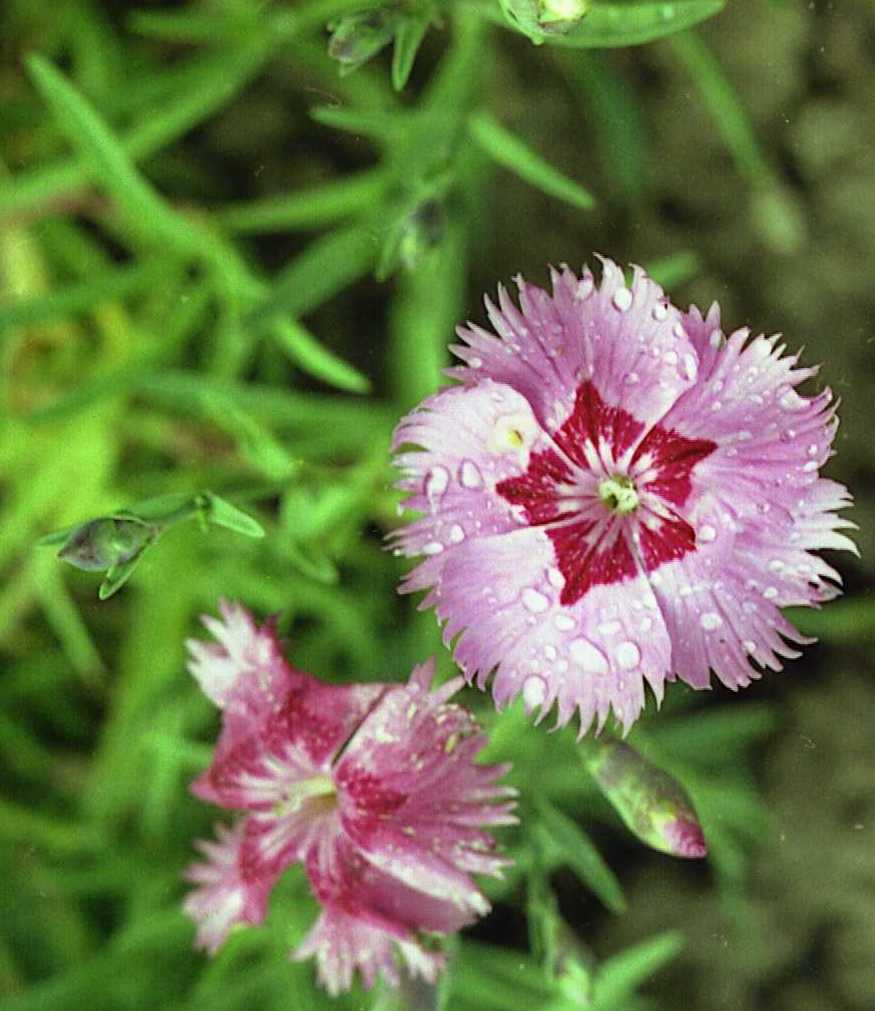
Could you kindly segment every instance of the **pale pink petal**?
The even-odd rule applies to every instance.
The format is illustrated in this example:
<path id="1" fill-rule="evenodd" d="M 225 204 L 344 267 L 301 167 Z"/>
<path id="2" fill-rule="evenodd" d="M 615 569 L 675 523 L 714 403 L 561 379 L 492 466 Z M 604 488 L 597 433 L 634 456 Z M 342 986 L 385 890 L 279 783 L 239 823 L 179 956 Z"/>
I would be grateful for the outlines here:
<path id="1" fill-rule="evenodd" d="M 232 929 L 240 925 L 261 923 L 265 917 L 267 898 L 276 878 L 276 874 L 251 877 L 246 874 L 241 864 L 240 855 L 246 828 L 245 820 L 240 820 L 232 827 L 216 825 L 217 841 L 200 841 L 196 844 L 206 859 L 189 867 L 185 873 L 185 879 L 199 886 L 187 896 L 183 904 L 184 911 L 197 925 L 196 946 L 214 955 Z"/>
<path id="2" fill-rule="evenodd" d="M 222 709 L 231 704 L 238 708 L 246 708 L 254 702 L 260 708 L 262 696 L 267 702 L 280 696 L 288 686 L 294 675 L 280 652 L 273 623 L 269 622 L 259 628 L 250 613 L 238 604 L 222 599 L 219 604 L 222 620 L 206 615 L 201 620 L 217 641 L 211 644 L 190 638 L 186 644 L 191 657 L 189 668 L 206 695 Z"/>
<path id="3" fill-rule="evenodd" d="M 408 971 L 433 983 L 444 964 L 443 955 L 425 949 L 413 938 L 400 939 L 362 920 L 333 907 L 325 907 L 316 924 L 292 956 L 296 961 L 316 956 L 319 979 L 332 996 L 336 996 L 350 988 L 356 971 L 360 972 L 363 985 L 370 990 L 379 976 L 392 986 L 399 982 L 398 961 L 399 956 Z"/>
<path id="4" fill-rule="evenodd" d="M 670 677 L 671 644 L 648 580 L 640 573 L 610 585 L 596 586 L 572 606 L 563 606 L 560 600 L 564 581 L 556 565 L 551 542 L 540 529 L 530 528 L 506 537 L 494 537 L 472 542 L 464 553 L 459 553 L 445 569 L 437 600 L 437 614 L 447 622 L 443 633 L 448 644 L 457 637 L 454 655 L 465 673 L 482 687 L 494 669 L 493 693 L 500 707 L 521 694 L 528 708 L 546 713 L 556 704 L 558 726 L 578 713 L 582 732 L 594 721 L 601 727 L 611 709 L 624 726 L 631 726 L 644 704 L 645 680 L 660 699 L 665 679 Z M 466 593 L 467 607 L 463 610 L 454 605 Z"/>
<path id="5" fill-rule="evenodd" d="M 429 399 L 399 424 L 394 437 L 394 448 L 416 444 L 421 450 L 400 452 L 395 459 L 403 474 L 397 486 L 409 493 L 404 506 L 422 516 L 393 533 L 392 539 L 401 553 L 426 555 L 423 567 L 408 578 L 408 588 L 416 589 L 434 582 L 447 558 L 468 539 L 516 529 L 523 520 L 520 512 L 495 491 L 498 482 L 525 472 L 531 452 L 549 445 L 526 400 L 509 387 L 486 381 L 475 389 L 450 388 Z"/>
<path id="6" fill-rule="evenodd" d="M 508 384 L 524 396 L 546 430 L 552 432 L 561 425 L 571 411 L 577 385 L 590 378 L 603 399 L 611 406 L 621 406 L 645 423 L 658 421 L 679 395 L 695 382 L 699 358 L 683 326 L 680 313 L 669 303 L 660 286 L 636 266 L 629 286 L 617 264 L 604 257 L 602 281 L 598 285 L 587 267 L 579 281 L 571 271 L 552 272 L 553 295 L 519 279 L 521 312 L 500 287 L 498 308 L 487 302 L 490 320 L 501 340 L 477 327 L 459 328 L 459 335 L 469 347 L 454 346 L 455 353 L 468 365 L 448 371 L 469 386 L 487 380 Z"/>

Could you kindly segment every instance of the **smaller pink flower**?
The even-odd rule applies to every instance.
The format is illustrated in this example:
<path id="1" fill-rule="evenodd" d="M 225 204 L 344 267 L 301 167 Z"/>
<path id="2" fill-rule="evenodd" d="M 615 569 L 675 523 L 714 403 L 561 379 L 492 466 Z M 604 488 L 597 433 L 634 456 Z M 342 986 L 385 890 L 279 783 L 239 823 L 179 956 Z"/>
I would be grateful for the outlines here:
<path id="1" fill-rule="evenodd" d="M 206 859 L 189 867 L 186 877 L 197 885 L 183 906 L 197 925 L 196 945 L 214 954 L 234 926 L 263 922 L 269 894 L 279 875 L 291 864 L 302 862 L 324 911 L 293 957 L 316 957 L 321 981 L 333 995 L 350 987 L 356 969 L 369 988 L 378 976 L 397 984 L 399 962 L 412 974 L 433 982 L 442 965 L 442 956 L 422 944 L 422 933 L 451 934 L 490 910 L 488 902 L 471 879 L 472 872 L 499 876 L 509 861 L 495 853 L 495 842 L 487 827 L 514 823 L 512 789 L 496 783 L 509 767 L 476 765 L 473 760 L 486 741 L 470 713 L 449 701 L 464 683 L 459 677 L 432 691 L 433 661 L 415 668 L 407 684 L 328 685 L 290 667 L 280 652 L 272 622 L 259 627 L 241 606 L 221 601 L 222 620 L 204 618 L 217 642 L 189 641 L 190 669 L 207 695 L 223 709 L 223 726 L 212 764 L 192 785 L 196 795 L 219 806 L 248 812 L 231 829 L 219 827 L 217 841 L 198 843 Z"/>

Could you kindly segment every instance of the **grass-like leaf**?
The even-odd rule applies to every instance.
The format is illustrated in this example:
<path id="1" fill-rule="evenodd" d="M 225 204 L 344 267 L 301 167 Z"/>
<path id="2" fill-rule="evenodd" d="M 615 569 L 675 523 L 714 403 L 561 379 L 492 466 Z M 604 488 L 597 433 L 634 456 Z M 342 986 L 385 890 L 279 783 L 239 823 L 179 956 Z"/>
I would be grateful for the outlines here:
<path id="1" fill-rule="evenodd" d="M 563 174 L 487 113 L 481 112 L 470 118 L 469 127 L 472 138 L 498 164 L 519 176 L 527 182 L 551 196 L 561 199 L 581 209 L 590 209 L 595 206 L 595 198 L 581 185 Z"/>

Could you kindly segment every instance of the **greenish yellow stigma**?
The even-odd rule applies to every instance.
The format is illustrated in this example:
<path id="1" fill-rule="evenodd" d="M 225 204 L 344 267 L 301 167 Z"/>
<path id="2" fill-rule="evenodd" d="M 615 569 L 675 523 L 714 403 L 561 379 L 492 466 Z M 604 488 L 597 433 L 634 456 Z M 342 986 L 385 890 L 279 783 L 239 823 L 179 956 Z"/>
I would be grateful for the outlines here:
<path id="1" fill-rule="evenodd" d="M 633 480 L 627 476 L 615 475 L 601 482 L 598 489 L 598 493 L 601 500 L 611 512 L 621 515 L 627 515 L 635 511 L 639 504 L 639 498 Z"/>
<path id="2" fill-rule="evenodd" d="M 318 775 L 308 779 L 299 781 L 292 786 L 283 800 L 274 805 L 274 814 L 278 817 L 282 817 L 296 813 L 306 801 L 315 800 L 319 803 L 328 806 L 333 805 L 335 799 L 336 789 L 331 777 L 327 775 Z"/>

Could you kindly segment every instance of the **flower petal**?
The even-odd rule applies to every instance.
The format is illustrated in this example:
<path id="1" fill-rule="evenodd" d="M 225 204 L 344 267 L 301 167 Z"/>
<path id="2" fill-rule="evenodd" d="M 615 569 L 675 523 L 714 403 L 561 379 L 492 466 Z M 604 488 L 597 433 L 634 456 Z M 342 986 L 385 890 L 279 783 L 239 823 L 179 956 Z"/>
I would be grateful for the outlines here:
<path id="1" fill-rule="evenodd" d="M 699 358 L 681 323 L 680 313 L 668 302 L 660 286 L 635 266 L 632 283 L 627 287 L 623 273 L 615 262 L 603 257 L 603 278 L 598 286 L 587 267 L 579 281 L 568 268 L 552 273 L 553 295 L 520 280 L 521 311 L 515 308 L 503 288 L 499 288 L 499 309 L 487 302 L 490 319 L 501 339 L 477 327 L 460 328 L 458 332 L 467 345 L 452 348 L 468 364 L 448 371 L 469 386 L 487 379 L 510 385 L 526 398 L 545 430 L 554 433 L 572 411 L 576 389 L 582 380 L 591 379 L 601 397 L 611 406 L 621 406 L 647 426 L 658 421 L 675 401 L 696 379 Z"/>
<path id="2" fill-rule="evenodd" d="M 521 693 L 529 708 L 540 707 L 542 715 L 557 703 L 557 725 L 565 725 L 578 710 L 582 733 L 595 718 L 601 726 L 611 709 L 627 729 L 644 705 L 644 680 L 661 699 L 664 681 L 671 676 L 671 646 L 648 580 L 637 567 L 633 575 L 607 585 L 597 585 L 569 608 L 560 603 L 565 580 L 555 565 L 553 546 L 546 532 L 536 527 L 472 542 L 449 559 L 434 593 L 439 617 L 446 621 L 443 638 L 448 644 L 458 635 L 454 654 L 467 678 L 483 687 L 494 668 L 493 695 L 500 706 Z"/>
<path id="3" fill-rule="evenodd" d="M 308 935 L 292 955 L 294 959 L 300 961 L 312 956 L 316 956 L 319 979 L 333 997 L 351 988 L 354 972 L 360 971 L 364 988 L 371 988 L 379 975 L 390 985 L 398 986 L 399 979 L 396 955 L 400 957 L 411 975 L 420 976 L 428 982 L 434 982 L 444 964 L 444 958 L 440 953 L 428 951 L 412 938 L 400 939 L 369 923 L 332 906 L 327 906 Z"/>
<path id="4" fill-rule="evenodd" d="M 217 841 L 199 841 L 196 845 L 206 857 L 205 861 L 191 865 L 184 874 L 187 880 L 200 886 L 189 894 L 183 904 L 183 909 L 197 924 L 195 946 L 214 954 L 234 927 L 244 924 L 257 924 L 262 922 L 266 914 L 267 898 L 276 878 L 276 874 L 247 876 L 241 864 L 240 856 L 246 829 L 245 819 L 231 826 L 216 825 Z"/>

